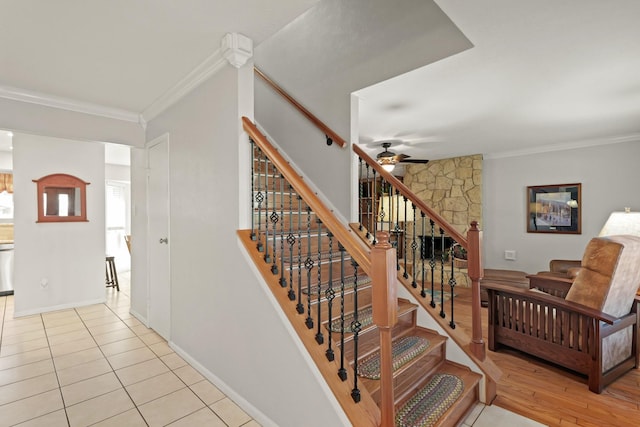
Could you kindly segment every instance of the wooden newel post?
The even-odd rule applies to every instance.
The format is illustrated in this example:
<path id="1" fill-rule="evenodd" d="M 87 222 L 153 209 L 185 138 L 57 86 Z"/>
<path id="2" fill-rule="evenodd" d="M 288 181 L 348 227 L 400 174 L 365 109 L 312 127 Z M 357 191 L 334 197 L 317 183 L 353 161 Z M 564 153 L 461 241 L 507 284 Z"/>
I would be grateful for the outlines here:
<path id="1" fill-rule="evenodd" d="M 396 251 L 389 242 L 389 232 L 379 232 L 377 236 L 379 240 L 371 252 L 373 299 L 373 320 L 379 330 L 380 344 L 381 418 L 382 426 L 395 426 L 395 414 L 393 384 L 392 347 L 392 341 L 391 330 L 397 322 L 397 284 Z"/>
<path id="2" fill-rule="evenodd" d="M 468 252 L 468 274 L 471 281 L 472 295 L 472 338 L 471 349 L 474 355 L 480 360 L 484 360 L 486 356 L 485 344 L 482 335 L 481 303 L 480 292 L 480 281 L 484 274 L 481 255 L 481 242 L 482 238 L 477 221 L 472 221 L 470 230 L 467 232 Z"/>

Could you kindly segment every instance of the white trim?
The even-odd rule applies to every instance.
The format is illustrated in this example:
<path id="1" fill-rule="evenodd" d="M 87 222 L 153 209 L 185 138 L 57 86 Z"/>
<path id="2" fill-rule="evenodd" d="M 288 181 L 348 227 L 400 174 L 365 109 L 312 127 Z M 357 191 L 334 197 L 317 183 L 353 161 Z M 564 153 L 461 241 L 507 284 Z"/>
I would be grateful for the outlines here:
<path id="1" fill-rule="evenodd" d="M 78 302 L 47 307 L 43 310 L 44 309 L 34 309 L 22 311 L 15 312 L 14 315 L 15 318 L 37 314 L 45 313 L 55 311 L 81 307 L 98 304 L 106 303 L 106 297 L 103 298 Z"/>
<path id="2" fill-rule="evenodd" d="M 140 123 L 141 118 L 140 114 L 131 111 L 94 104 L 32 91 L 0 85 L 0 98 L 10 99 L 16 101 L 29 103 L 44 106 L 98 116 L 136 123 Z"/>
<path id="3" fill-rule="evenodd" d="M 533 147 L 519 150 L 508 151 L 484 154 L 483 159 L 494 159 L 523 156 L 551 152 L 560 151 L 606 145 L 630 142 L 640 141 L 640 133 L 623 136 L 602 139 L 586 140 L 587 141 L 570 142 Z"/>
<path id="4" fill-rule="evenodd" d="M 134 310 L 130 309 L 129 313 L 148 328 L 149 328 L 148 321 L 146 317 L 141 315 L 141 314 Z"/>
<path id="5" fill-rule="evenodd" d="M 227 63 L 223 57 L 220 48 L 216 51 L 170 89 L 162 95 L 141 113 L 143 123 L 147 123 L 159 115 L 168 108 L 186 95 L 192 90 L 223 68 Z"/>

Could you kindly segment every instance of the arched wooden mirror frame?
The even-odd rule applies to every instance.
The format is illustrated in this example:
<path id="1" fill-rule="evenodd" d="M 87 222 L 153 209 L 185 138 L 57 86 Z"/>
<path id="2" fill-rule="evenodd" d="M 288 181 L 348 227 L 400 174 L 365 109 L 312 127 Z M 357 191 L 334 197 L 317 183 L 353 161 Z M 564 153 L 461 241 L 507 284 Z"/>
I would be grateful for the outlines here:
<path id="1" fill-rule="evenodd" d="M 86 201 L 86 187 L 90 183 L 71 175 L 65 174 L 52 174 L 33 181 L 37 184 L 38 222 L 87 222 Z M 53 203 L 49 206 L 45 206 L 45 196 L 49 193 L 54 194 L 69 194 L 69 199 L 67 215 L 59 215 L 59 205 L 50 198 L 48 203 Z M 47 211 L 51 208 L 51 212 Z"/>

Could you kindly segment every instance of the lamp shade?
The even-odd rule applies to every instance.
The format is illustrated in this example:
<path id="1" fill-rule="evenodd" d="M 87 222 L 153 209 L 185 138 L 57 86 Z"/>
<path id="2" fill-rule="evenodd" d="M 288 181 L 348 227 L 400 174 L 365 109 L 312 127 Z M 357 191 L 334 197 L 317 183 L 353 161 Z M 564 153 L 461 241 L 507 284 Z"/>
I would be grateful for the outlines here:
<path id="1" fill-rule="evenodd" d="M 600 237 L 614 235 L 631 235 L 640 236 L 640 212 L 630 212 L 630 210 L 626 210 L 623 212 L 613 212 L 609 217 L 599 234 Z"/>

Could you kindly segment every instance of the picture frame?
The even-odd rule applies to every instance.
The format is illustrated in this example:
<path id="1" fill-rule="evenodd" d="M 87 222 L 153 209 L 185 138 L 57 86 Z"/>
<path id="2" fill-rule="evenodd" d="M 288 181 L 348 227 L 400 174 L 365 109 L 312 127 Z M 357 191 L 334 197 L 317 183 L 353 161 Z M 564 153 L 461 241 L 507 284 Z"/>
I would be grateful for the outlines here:
<path id="1" fill-rule="evenodd" d="M 527 233 L 581 234 L 581 183 L 563 184 L 531 186 L 527 186 Z"/>

